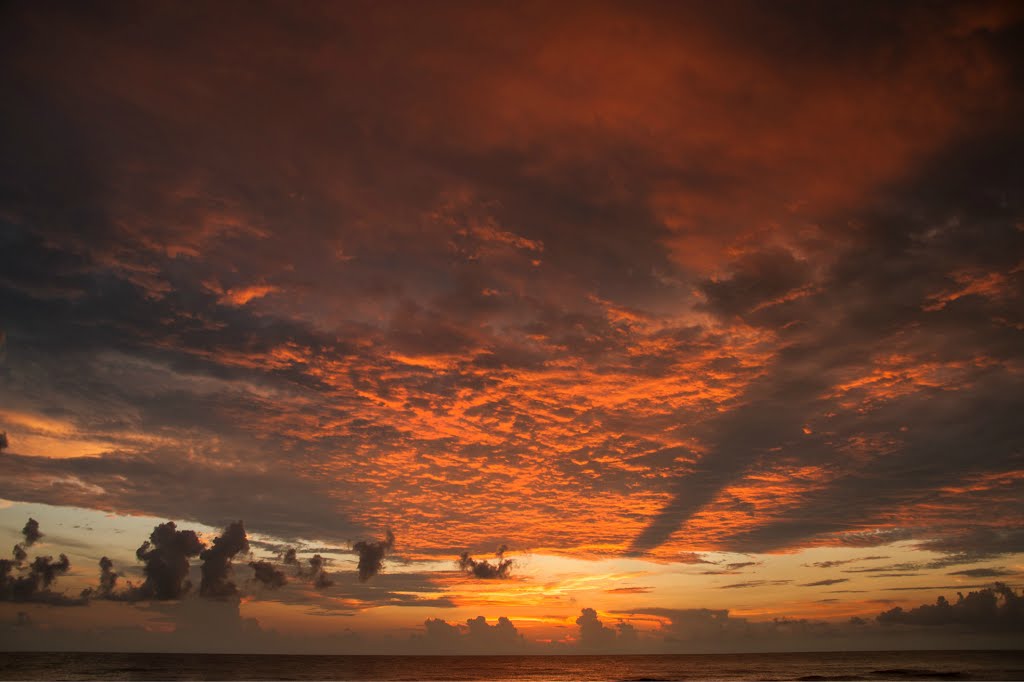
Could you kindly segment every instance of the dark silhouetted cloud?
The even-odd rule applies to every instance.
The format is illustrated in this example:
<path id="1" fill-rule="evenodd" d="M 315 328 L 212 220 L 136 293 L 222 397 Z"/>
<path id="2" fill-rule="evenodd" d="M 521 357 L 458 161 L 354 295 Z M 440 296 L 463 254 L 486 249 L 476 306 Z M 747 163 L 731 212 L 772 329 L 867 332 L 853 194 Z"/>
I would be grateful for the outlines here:
<path id="1" fill-rule="evenodd" d="M 175 523 L 169 521 L 155 527 L 149 538 L 136 551 L 137 558 L 144 563 L 143 571 L 146 579 L 136 590 L 134 596 L 140 599 L 173 600 L 180 598 L 189 591 L 191 584 L 188 579 L 189 571 L 189 558 L 198 556 L 204 549 L 204 545 L 193 530 L 178 530 Z"/>
<path id="2" fill-rule="evenodd" d="M 310 568 L 308 576 L 315 587 L 322 590 L 330 587 L 335 583 L 328 574 L 325 567 L 327 560 L 319 554 L 316 554 L 308 560 Z"/>
<path id="3" fill-rule="evenodd" d="M 39 602 L 57 605 L 77 605 L 83 603 L 82 600 L 71 599 L 49 590 L 58 577 L 68 572 L 72 566 L 66 554 L 60 554 L 56 561 L 50 556 L 37 556 L 26 565 L 27 554 L 20 544 L 14 547 L 12 560 L 0 559 L 0 601 L 31 602 Z M 31 545 L 43 536 L 36 521 L 30 518 L 23 530 L 26 545 Z"/>
<path id="4" fill-rule="evenodd" d="M 357 567 L 359 580 L 365 582 L 382 571 L 384 558 L 395 545 L 395 537 L 390 529 L 386 533 L 386 539 L 382 541 L 358 541 L 352 545 L 352 549 L 358 556 L 358 562 Z"/>
<path id="5" fill-rule="evenodd" d="M 925 604 L 909 610 L 897 607 L 879 614 L 875 619 L 881 624 L 888 625 L 897 624 L 933 627 L 946 626 L 960 626 L 970 630 L 1015 631 L 1024 631 L 1024 596 L 1018 594 L 1011 588 L 1000 582 L 993 586 L 964 594 L 958 593 L 957 601 L 952 603 L 940 595 L 935 604 Z"/>
<path id="6" fill-rule="evenodd" d="M 489 624 L 483 616 L 467 619 L 465 624 L 452 624 L 442 619 L 436 618 L 427 619 L 424 623 L 424 635 L 422 641 L 429 647 L 428 651 L 451 653 L 512 653 L 521 650 L 525 644 L 523 637 L 508 617 L 500 616 L 495 624 Z"/>
<path id="7" fill-rule="evenodd" d="M 262 560 L 250 562 L 249 566 L 253 569 L 254 573 L 253 577 L 259 584 L 270 589 L 276 589 L 282 587 L 288 583 L 287 578 L 283 572 L 268 561 Z"/>
<path id="8" fill-rule="evenodd" d="M 29 518 L 22 530 L 25 546 L 29 547 L 42 538 L 43 536 L 39 529 L 39 522 L 32 518 Z"/>
<path id="9" fill-rule="evenodd" d="M 504 544 L 496 553 L 496 559 L 493 564 L 487 560 L 477 560 L 472 558 L 468 552 L 463 552 L 457 560 L 457 564 L 461 570 L 480 579 L 507 579 L 514 564 L 514 560 L 503 558 L 507 548 Z"/>
<path id="10" fill-rule="evenodd" d="M 228 525 L 220 536 L 213 540 L 212 546 L 201 551 L 199 556 L 202 561 L 200 595 L 205 597 L 220 598 L 235 596 L 238 592 L 236 585 L 231 581 L 232 559 L 240 553 L 247 553 L 249 549 L 248 538 L 242 521 L 239 520 Z"/>
<path id="11" fill-rule="evenodd" d="M 618 622 L 615 627 L 608 627 L 601 621 L 595 609 L 587 607 L 582 609 L 581 614 L 575 621 L 579 628 L 579 643 L 581 648 L 585 650 L 613 650 L 622 646 L 631 644 L 636 638 L 636 630 L 627 622 Z"/>
<path id="12" fill-rule="evenodd" d="M 117 595 L 115 589 L 119 576 L 113 569 L 114 564 L 110 558 L 103 556 L 98 563 L 100 569 L 99 582 L 96 588 L 87 588 L 82 591 L 82 597 L 88 599 L 94 598 L 101 599 L 109 599 L 118 596 L 123 596 L 127 597 L 131 596 L 131 589 L 124 595 Z"/>

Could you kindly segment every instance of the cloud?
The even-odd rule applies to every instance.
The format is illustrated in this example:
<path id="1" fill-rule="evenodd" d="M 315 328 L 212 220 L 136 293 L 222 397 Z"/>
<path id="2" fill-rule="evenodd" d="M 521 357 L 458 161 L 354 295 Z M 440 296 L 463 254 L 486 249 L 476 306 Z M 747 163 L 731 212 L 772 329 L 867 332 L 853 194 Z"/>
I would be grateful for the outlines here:
<path id="1" fill-rule="evenodd" d="M 327 561 L 320 554 L 316 554 L 308 560 L 310 568 L 308 575 L 315 587 L 322 590 L 330 587 L 335 583 L 328 574 L 325 568 Z"/>
<path id="2" fill-rule="evenodd" d="M 805 587 L 826 586 L 847 582 L 850 580 L 846 578 L 839 578 L 837 579 L 825 579 L 808 583 L 803 583 L 799 585 Z"/>
<path id="3" fill-rule="evenodd" d="M 1017 571 L 1008 570 L 1004 568 L 976 568 L 952 572 L 948 575 L 962 575 L 973 578 L 980 578 L 1003 577 L 1017 574 Z"/>
<path id="4" fill-rule="evenodd" d="M 725 609 L 680 609 L 658 608 L 642 608 L 627 612 L 631 615 L 637 614 L 654 616 L 664 620 L 661 627 L 665 634 L 678 639 L 685 639 L 704 636 L 711 634 L 718 635 L 736 627 L 747 623 L 746 619 L 738 619 L 729 615 L 729 611 Z"/>
<path id="5" fill-rule="evenodd" d="M 737 583 L 733 583 L 719 586 L 719 589 L 743 589 L 756 587 L 785 585 L 794 582 L 791 580 L 754 580 Z"/>
<path id="6" fill-rule="evenodd" d="M 137 558 L 144 563 L 143 571 L 146 579 L 135 591 L 134 596 L 139 599 L 173 600 L 179 599 L 189 591 L 191 584 L 188 579 L 189 571 L 189 558 L 198 556 L 206 549 L 193 530 L 178 530 L 174 522 L 169 521 L 155 527 L 150 536 L 136 551 Z"/>
<path id="7" fill-rule="evenodd" d="M 503 544 L 496 553 L 496 559 L 493 564 L 487 560 L 477 560 L 472 558 L 468 552 L 462 552 L 456 562 L 462 571 L 480 579 L 507 579 L 514 564 L 513 559 L 504 559 L 504 554 L 508 548 Z"/>
<path id="8" fill-rule="evenodd" d="M 248 563 L 254 572 L 253 578 L 261 585 L 270 589 L 276 589 L 284 586 L 288 582 L 284 572 L 277 568 L 270 561 L 261 560 Z"/>
<path id="9" fill-rule="evenodd" d="M 635 628 L 629 623 L 621 621 L 613 627 L 609 627 L 603 624 L 594 608 L 582 608 L 581 614 L 575 621 L 579 628 L 579 647 L 585 650 L 606 650 L 627 647 L 637 640 L 637 634 Z"/>
<path id="10" fill-rule="evenodd" d="M 740 562 L 726 563 L 722 568 L 703 571 L 700 572 L 701 575 L 732 575 L 742 573 L 742 569 L 760 565 L 764 562 L 756 561 L 746 561 L 744 562 Z"/>
<path id="11" fill-rule="evenodd" d="M 43 536 L 39 529 L 39 522 L 32 518 L 29 518 L 22 530 L 22 533 L 25 539 L 25 546 L 29 547 L 42 538 Z"/>
<path id="12" fill-rule="evenodd" d="M 13 551 L 13 560 L 0 559 L 0 601 L 27 602 L 38 602 L 56 605 L 81 605 L 82 601 L 69 598 L 49 590 L 57 578 L 70 570 L 71 565 L 67 556 L 62 553 L 56 561 L 50 556 L 37 556 L 26 565 L 27 554 L 20 544 L 16 544 Z M 25 545 L 31 545 L 43 536 L 36 521 L 30 518 L 24 527 Z"/>
<path id="13" fill-rule="evenodd" d="M 384 557 L 395 545 L 395 536 L 389 529 L 386 534 L 386 539 L 382 541 L 360 541 L 353 544 L 352 549 L 358 554 L 358 563 L 357 568 L 360 581 L 364 582 L 376 575 L 382 570 Z"/>
<path id="14" fill-rule="evenodd" d="M 101 599 L 109 599 L 118 596 L 115 590 L 116 584 L 120 575 L 113 570 L 113 561 L 109 558 L 103 555 L 98 563 L 100 570 L 99 582 L 97 588 L 85 588 L 82 592 L 82 597 L 86 599 L 96 598 Z"/>
<path id="15" fill-rule="evenodd" d="M 644 594 L 652 592 L 655 588 L 648 586 L 629 586 L 627 587 L 620 587 L 607 589 L 603 591 L 608 594 Z"/>
<path id="16" fill-rule="evenodd" d="M 427 11 L 254 9 L 241 24 L 233 11 L 214 8 L 198 23 L 188 7 L 143 7 L 130 18 L 39 4 L 12 14 L 5 28 L 16 37 L 1 74 L 18 92 L 0 116 L 5 216 L 0 302 L 7 347 L 19 357 L 0 376 L 7 409 L 37 418 L 7 426 L 21 456 L 1 453 L 8 498 L 218 524 L 241 516 L 251 532 L 336 543 L 364 536 L 382 518 L 409 519 L 402 540 L 411 551 L 439 552 L 453 536 L 473 548 L 494 537 L 572 555 L 650 553 L 660 560 L 688 549 L 762 551 L 823 544 L 862 545 L 960 535 L 969 526 L 1021 517 L 1004 475 L 1020 469 L 1019 394 L 1021 117 L 1015 11 L 940 5 L 922 22 L 916 4 L 864 4 L 843 13 L 806 5 L 773 12 L 750 2 L 727 12 L 699 6 L 572 6 L 554 14 L 532 5 L 510 12 L 450 5 Z M 272 65 L 243 47 L 275 44 Z M 197 81 L 180 65 L 209 64 Z M 479 41 L 499 23 L 503 41 Z M 960 547 L 987 540 L 964 533 Z M 921 527 L 892 532 L 906 518 Z M 246 87 L 232 75 L 255 74 Z"/>
<path id="17" fill-rule="evenodd" d="M 946 553 L 954 557 L 962 556 L 966 559 L 972 557 L 976 560 L 1006 554 L 1024 552 L 1024 527 L 1014 526 L 976 526 L 968 528 L 954 529 L 940 536 L 920 542 L 919 547 L 926 550 Z"/>
<path id="18" fill-rule="evenodd" d="M 29 565 L 29 577 L 31 588 L 26 588 L 30 594 L 40 590 L 44 590 L 50 587 L 59 575 L 66 573 L 70 568 L 70 563 L 66 555 L 61 554 L 56 562 L 50 556 L 37 556 Z M 18 598 L 18 584 L 15 584 L 15 597 Z"/>
<path id="19" fill-rule="evenodd" d="M 220 536 L 213 540 L 212 546 L 201 551 L 199 556 L 202 561 L 201 570 L 202 577 L 199 594 L 204 597 L 221 598 L 237 595 L 238 589 L 230 578 L 232 570 L 232 559 L 240 553 L 247 553 L 249 549 L 248 538 L 242 521 L 237 521 L 228 525 Z"/>
<path id="20" fill-rule="evenodd" d="M 879 614 L 875 619 L 882 625 L 910 625 L 931 627 L 954 626 L 983 631 L 1024 631 L 1024 597 L 1003 583 L 996 583 L 993 587 L 958 595 L 957 601 L 952 603 L 940 596 L 933 605 L 924 604 L 909 610 L 897 607 Z"/>
<path id="21" fill-rule="evenodd" d="M 804 566 L 809 567 L 822 568 L 826 569 L 864 561 L 878 560 L 890 558 L 887 556 L 868 556 L 864 557 L 840 560 L 831 560 L 815 562 L 808 564 L 804 564 Z"/>
<path id="22" fill-rule="evenodd" d="M 442 619 L 435 618 L 427 619 L 424 623 L 424 635 L 422 641 L 435 651 L 467 653 L 510 653 L 523 650 L 525 643 L 524 639 L 515 626 L 507 617 L 501 616 L 494 625 L 489 624 L 484 616 L 478 616 L 467 620 L 464 624 L 451 624 Z"/>
<path id="23" fill-rule="evenodd" d="M 772 301 L 784 297 L 808 282 L 810 269 L 808 263 L 796 259 L 790 251 L 779 248 L 771 248 L 742 255 L 732 266 L 730 278 L 720 280 L 706 280 L 699 285 L 706 299 L 706 308 L 719 314 L 730 316 L 744 314 Z"/>

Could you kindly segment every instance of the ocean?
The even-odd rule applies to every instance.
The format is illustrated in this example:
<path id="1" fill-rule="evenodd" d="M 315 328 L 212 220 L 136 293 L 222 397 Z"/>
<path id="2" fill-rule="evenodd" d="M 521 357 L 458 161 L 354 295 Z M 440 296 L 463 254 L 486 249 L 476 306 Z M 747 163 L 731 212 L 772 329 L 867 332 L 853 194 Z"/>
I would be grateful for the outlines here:
<path id="1" fill-rule="evenodd" d="M 84 653 L 0 653 L 0 680 L 362 680 L 565 681 L 772 680 L 1024 680 L 1024 651 L 924 651 L 920 652 L 859 652 L 691 655 L 578 656 L 350 656 Z"/>

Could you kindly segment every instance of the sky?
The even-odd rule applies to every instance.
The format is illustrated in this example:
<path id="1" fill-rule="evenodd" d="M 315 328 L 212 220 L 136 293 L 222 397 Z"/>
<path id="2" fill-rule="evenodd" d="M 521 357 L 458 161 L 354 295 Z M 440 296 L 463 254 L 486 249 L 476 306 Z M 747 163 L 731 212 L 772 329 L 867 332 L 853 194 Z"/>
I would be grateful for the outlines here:
<path id="1" fill-rule="evenodd" d="M 1018 647 L 1024 626 L 1024 244 L 1024 6 L 1018 3 L 870 2 L 158 2 L 10 2 L 0 13 L 0 433 L 0 548 L 0 648 L 32 649 L 431 653 L 667 652 Z"/>

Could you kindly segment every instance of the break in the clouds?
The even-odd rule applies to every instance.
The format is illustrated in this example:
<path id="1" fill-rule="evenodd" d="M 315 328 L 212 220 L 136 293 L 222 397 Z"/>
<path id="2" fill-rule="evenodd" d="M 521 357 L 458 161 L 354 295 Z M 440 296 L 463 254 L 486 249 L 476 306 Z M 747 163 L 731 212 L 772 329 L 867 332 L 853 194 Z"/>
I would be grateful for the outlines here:
<path id="1" fill-rule="evenodd" d="M 614 560 L 685 566 L 684 578 L 716 594 L 816 593 L 821 581 L 849 579 L 851 589 L 898 589 L 899 575 L 959 572 L 924 586 L 1008 576 L 1024 549 L 1024 427 L 1019 417 L 1024 384 L 1024 109 L 1023 12 L 1016 2 L 691 5 L 641 2 L 392 5 L 360 2 L 187 5 L 157 1 L 141 6 L 7 3 L 0 24 L 0 253 L 0 495 L 13 504 L 100 511 L 122 518 L 175 519 L 133 557 L 96 538 L 77 568 L 108 556 L 121 576 L 111 590 L 169 603 L 202 593 L 231 602 L 250 584 L 284 600 L 318 599 L 325 613 L 353 612 L 370 602 L 467 604 L 449 623 L 502 615 L 467 605 L 525 600 L 537 619 L 575 596 L 556 587 L 523 593 L 538 576 L 528 562 Z M 445 562 L 444 593 L 404 593 L 376 584 L 397 562 Z M 873 568 L 871 555 L 918 567 L 835 576 L 825 571 Z M 505 543 L 516 549 L 515 581 L 465 580 L 511 576 L 509 559 L 480 557 Z M 798 575 L 777 571 L 765 557 L 803 552 Z M 604 584 L 598 616 L 628 607 Z M 256 541 L 299 549 L 289 558 L 264 553 Z M 245 531 L 216 538 L 232 519 L 245 519 Z M 45 549 L 67 528 L 46 525 Z M 553 633 L 573 631 L 576 608 Z M 460 575 L 450 563 L 466 550 Z"/>

